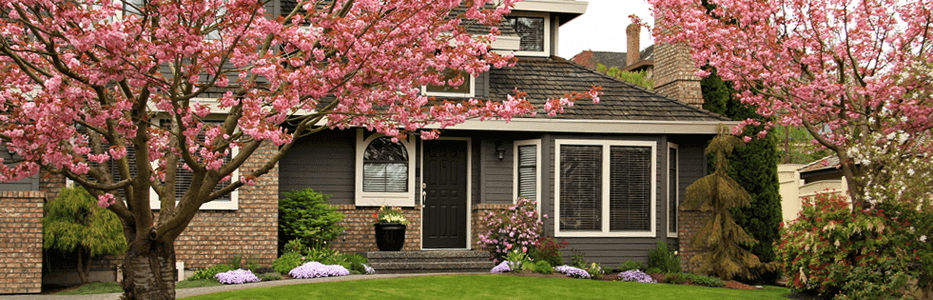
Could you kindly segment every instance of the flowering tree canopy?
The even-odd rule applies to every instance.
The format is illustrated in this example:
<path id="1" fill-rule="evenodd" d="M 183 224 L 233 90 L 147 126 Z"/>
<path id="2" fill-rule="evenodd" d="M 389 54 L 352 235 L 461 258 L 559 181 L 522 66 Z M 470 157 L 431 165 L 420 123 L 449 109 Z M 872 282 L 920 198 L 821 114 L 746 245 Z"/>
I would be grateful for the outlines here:
<path id="1" fill-rule="evenodd" d="M 814 137 L 815 141 L 838 155 L 854 201 L 864 208 L 871 205 L 863 187 L 888 181 L 892 177 L 876 178 L 884 164 L 871 159 L 868 148 L 898 147 L 917 157 L 931 152 L 930 130 L 933 125 L 933 104 L 930 99 L 933 57 L 933 3 L 928 0 L 767 1 L 702 0 L 648 0 L 654 7 L 653 13 L 657 21 L 652 33 L 659 43 L 682 43 L 688 48 L 698 66 L 707 64 L 716 68 L 723 79 L 733 82 L 742 102 L 756 107 L 758 113 L 765 117 L 776 116 L 782 125 L 804 126 Z M 758 120 L 748 120 L 744 124 L 758 124 Z M 759 135 L 767 134 L 768 123 Z"/>
<path id="2" fill-rule="evenodd" d="M 500 20 L 515 0 L 493 1 L 311 0 L 0 0 L 0 70 L 0 144 L 21 159 L 13 165 L 0 165 L 0 182 L 20 179 L 42 170 L 63 175 L 84 187 L 123 220 L 130 247 L 126 264 L 129 279 L 133 259 L 154 243 L 169 248 L 204 203 L 237 189 L 272 169 L 296 139 L 329 128 L 363 127 L 397 138 L 431 123 L 447 127 L 469 119 L 509 118 L 535 109 L 518 94 L 500 102 L 471 100 L 454 103 L 422 96 L 421 85 L 460 85 L 465 77 L 513 63 L 512 57 L 489 51 Z M 229 178 L 265 141 L 280 147 L 260 167 L 236 178 Z M 548 101 L 547 110 L 560 111 L 565 103 L 586 96 L 596 97 L 596 90 Z M 184 169 L 193 179 L 182 195 L 176 196 L 175 176 Z M 155 221 L 149 204 L 150 189 L 161 199 L 159 219 Z M 160 294 L 128 294 L 129 298 L 171 298 L 169 287 Z M 443 70 L 457 70 L 461 74 L 445 81 Z M 174 261 L 173 251 L 163 250 L 163 258 Z M 423 138 L 435 138 L 438 131 L 424 131 Z M 486 34 L 475 34 L 467 28 L 486 28 Z"/>

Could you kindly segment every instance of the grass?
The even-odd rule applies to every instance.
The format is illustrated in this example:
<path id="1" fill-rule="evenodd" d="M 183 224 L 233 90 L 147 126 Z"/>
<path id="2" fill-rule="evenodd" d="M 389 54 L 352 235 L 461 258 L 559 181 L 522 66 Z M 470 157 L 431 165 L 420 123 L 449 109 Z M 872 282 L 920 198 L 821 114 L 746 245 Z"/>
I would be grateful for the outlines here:
<path id="1" fill-rule="evenodd" d="M 695 300 L 712 299 L 718 300 L 735 299 L 786 299 L 790 289 L 775 287 L 767 287 L 762 290 L 739 290 L 680 285 L 596 281 L 565 278 L 540 278 L 494 275 L 456 275 L 351 281 L 258 288 L 211 294 L 193 297 L 185 299 L 376 299 L 384 298 L 393 299 L 540 299 L 544 295 L 552 299 L 687 299 Z"/>
<path id="2" fill-rule="evenodd" d="M 95 294 L 118 293 L 122 293 L 123 291 L 118 282 L 96 282 L 94 283 L 89 283 L 81 286 L 74 289 L 56 293 L 56 295 L 88 295 Z M 223 285 L 217 281 L 205 279 L 206 280 L 185 280 L 177 283 L 175 287 L 179 289 L 216 286 Z"/>

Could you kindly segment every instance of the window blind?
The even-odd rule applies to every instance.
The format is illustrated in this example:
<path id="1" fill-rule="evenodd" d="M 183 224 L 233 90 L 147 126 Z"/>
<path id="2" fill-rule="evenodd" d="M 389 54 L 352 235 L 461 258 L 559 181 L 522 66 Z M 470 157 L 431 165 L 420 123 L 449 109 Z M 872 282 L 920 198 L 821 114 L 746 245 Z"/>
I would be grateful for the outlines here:
<path id="1" fill-rule="evenodd" d="M 650 181 L 651 169 L 651 147 L 619 146 L 610 146 L 610 197 L 609 201 L 610 213 L 610 231 L 650 231 L 651 201 Z"/>
<path id="2" fill-rule="evenodd" d="M 602 146 L 580 145 L 560 145 L 560 231 L 601 231 L 602 199 Z"/>
<path id="3" fill-rule="evenodd" d="M 518 146 L 518 195 L 531 200 L 537 200 L 537 149 L 536 145 Z"/>
<path id="4" fill-rule="evenodd" d="M 386 137 L 381 137 L 375 139 L 369 144 L 364 152 L 363 159 L 363 192 L 408 192 L 408 171 L 409 157 L 406 149 L 400 144 L 392 142 L 390 138 Z"/>

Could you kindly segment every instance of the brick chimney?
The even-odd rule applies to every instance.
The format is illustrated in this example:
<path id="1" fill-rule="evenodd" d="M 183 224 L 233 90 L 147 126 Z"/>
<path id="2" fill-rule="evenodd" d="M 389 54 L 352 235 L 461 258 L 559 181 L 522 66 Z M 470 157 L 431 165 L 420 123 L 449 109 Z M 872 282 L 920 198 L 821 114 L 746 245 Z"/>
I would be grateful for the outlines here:
<path id="1" fill-rule="evenodd" d="M 685 45 L 679 44 L 674 45 L 670 44 L 656 44 L 654 51 L 655 68 L 654 75 L 654 91 L 664 96 L 675 99 L 701 109 L 704 102 L 700 82 L 701 78 L 693 74 L 697 70 L 691 55 Z M 661 21 L 656 19 L 656 24 Z"/>
<path id="2" fill-rule="evenodd" d="M 640 39 L 640 25 L 634 23 L 627 26 L 626 30 L 627 38 L 627 57 L 626 65 L 631 65 L 639 61 L 640 61 L 640 47 L 639 43 Z"/>

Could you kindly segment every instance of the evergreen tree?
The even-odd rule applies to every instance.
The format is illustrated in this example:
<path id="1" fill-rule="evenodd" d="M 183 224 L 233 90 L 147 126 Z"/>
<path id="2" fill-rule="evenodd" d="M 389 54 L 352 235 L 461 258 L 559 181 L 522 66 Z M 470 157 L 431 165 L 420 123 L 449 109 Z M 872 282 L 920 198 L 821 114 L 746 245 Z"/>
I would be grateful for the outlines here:
<path id="1" fill-rule="evenodd" d="M 754 139 L 728 156 L 730 163 L 727 174 L 738 182 L 752 197 L 750 206 L 732 209 L 733 219 L 753 238 L 761 242 L 745 248 L 758 257 L 762 263 L 761 267 L 753 270 L 749 279 L 772 282 L 778 279 L 780 275 L 777 271 L 778 259 L 774 251 L 772 242 L 780 238 L 780 224 L 782 220 L 781 200 L 777 172 L 779 157 L 776 137 L 770 134 L 760 139 Z M 705 109 L 721 114 L 734 120 L 744 120 L 748 118 L 763 120 L 755 111 L 732 97 L 735 92 L 729 83 L 718 77 L 714 69 L 710 69 L 711 74 L 701 81 Z M 753 134 L 761 130 L 761 126 L 747 126 L 744 134 Z"/>
<path id="2" fill-rule="evenodd" d="M 694 256 L 691 261 L 698 262 L 703 273 L 728 280 L 737 276 L 747 278 L 751 276 L 751 269 L 758 267 L 760 261 L 755 255 L 744 249 L 739 244 L 752 245 L 758 242 L 749 235 L 734 221 L 731 209 L 751 205 L 751 195 L 735 180 L 727 175 L 728 165 L 727 156 L 737 147 L 743 144 L 740 139 L 724 132 L 728 129 L 723 128 L 720 134 L 712 140 L 705 153 L 715 155 L 715 171 L 693 183 L 687 188 L 683 205 L 683 210 L 697 210 L 713 213 L 708 221 L 696 234 L 691 241 L 694 248 L 704 248 L 708 250 Z"/>

